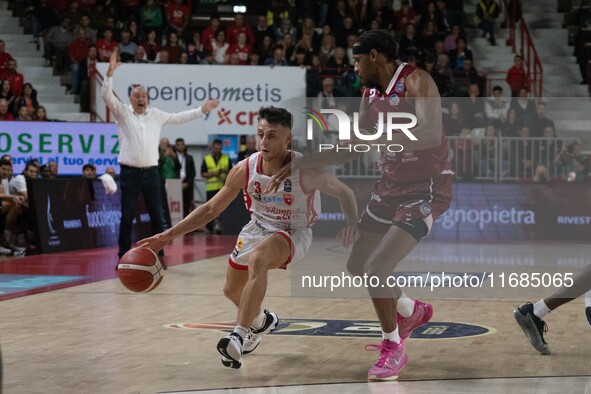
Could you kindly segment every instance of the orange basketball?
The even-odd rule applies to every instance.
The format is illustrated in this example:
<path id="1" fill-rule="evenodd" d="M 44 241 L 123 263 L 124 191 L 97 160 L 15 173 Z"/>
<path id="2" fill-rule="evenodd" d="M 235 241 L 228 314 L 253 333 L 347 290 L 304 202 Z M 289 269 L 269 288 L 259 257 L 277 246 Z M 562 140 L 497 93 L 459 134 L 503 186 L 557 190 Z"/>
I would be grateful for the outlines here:
<path id="1" fill-rule="evenodd" d="M 155 289 L 161 283 L 163 276 L 163 267 L 156 253 L 151 249 L 143 247 L 139 247 L 130 250 L 122 256 L 117 267 L 117 273 L 122 284 L 128 289 L 133 292 L 149 292 Z"/>

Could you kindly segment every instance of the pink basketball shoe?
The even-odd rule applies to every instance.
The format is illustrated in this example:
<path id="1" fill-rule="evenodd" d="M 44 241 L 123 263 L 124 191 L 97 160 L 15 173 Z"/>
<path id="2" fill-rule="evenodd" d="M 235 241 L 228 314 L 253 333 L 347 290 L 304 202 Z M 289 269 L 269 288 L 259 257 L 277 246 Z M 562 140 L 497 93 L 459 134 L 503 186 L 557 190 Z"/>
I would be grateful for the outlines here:
<path id="1" fill-rule="evenodd" d="M 408 359 L 403 342 L 399 344 L 392 341 L 382 340 L 381 345 L 373 344 L 367 345 L 364 349 L 371 351 L 376 350 L 380 350 L 380 355 L 376 363 L 368 372 L 368 379 L 373 380 L 393 380 L 397 379 L 402 369 L 406 366 Z"/>
<path id="2" fill-rule="evenodd" d="M 403 340 L 409 337 L 414 329 L 428 322 L 431 318 L 433 314 L 433 308 L 431 304 L 424 303 L 418 300 L 415 300 L 414 303 L 415 306 L 412 315 L 406 318 L 397 313 L 397 320 L 399 335 Z"/>

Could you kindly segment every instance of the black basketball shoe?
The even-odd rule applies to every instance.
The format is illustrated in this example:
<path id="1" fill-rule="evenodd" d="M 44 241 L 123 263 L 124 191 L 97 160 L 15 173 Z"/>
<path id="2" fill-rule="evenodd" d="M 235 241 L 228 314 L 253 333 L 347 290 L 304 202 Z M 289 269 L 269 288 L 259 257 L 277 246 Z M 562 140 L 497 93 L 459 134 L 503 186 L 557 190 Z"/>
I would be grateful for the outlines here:
<path id="1" fill-rule="evenodd" d="M 544 335 L 548 330 L 547 324 L 533 313 L 533 303 L 527 303 L 517 307 L 514 311 L 514 316 L 517 323 L 521 328 L 529 340 L 532 346 L 543 355 L 547 355 L 550 354 L 550 349 L 544 339 Z"/>

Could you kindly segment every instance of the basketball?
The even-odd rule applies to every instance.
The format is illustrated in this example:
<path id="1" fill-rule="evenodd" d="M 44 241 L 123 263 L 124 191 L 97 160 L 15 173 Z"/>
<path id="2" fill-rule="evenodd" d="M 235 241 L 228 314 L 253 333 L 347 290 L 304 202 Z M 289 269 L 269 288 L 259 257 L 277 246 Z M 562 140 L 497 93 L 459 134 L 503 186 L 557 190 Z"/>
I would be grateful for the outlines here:
<path id="1" fill-rule="evenodd" d="M 130 250 L 122 256 L 117 267 L 117 273 L 122 284 L 129 290 L 133 292 L 149 292 L 155 289 L 161 283 L 163 276 L 163 267 L 157 255 L 153 250 L 143 247 L 138 247 Z"/>

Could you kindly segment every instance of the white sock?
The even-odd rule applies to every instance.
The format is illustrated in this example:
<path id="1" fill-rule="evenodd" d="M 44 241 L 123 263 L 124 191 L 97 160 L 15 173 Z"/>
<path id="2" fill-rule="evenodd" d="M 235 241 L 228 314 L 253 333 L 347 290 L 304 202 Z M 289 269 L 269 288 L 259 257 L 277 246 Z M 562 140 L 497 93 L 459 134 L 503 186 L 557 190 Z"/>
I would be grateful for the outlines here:
<path id="1" fill-rule="evenodd" d="M 249 329 L 239 325 L 237 325 L 232 332 L 238 334 L 242 339 L 243 343 L 244 342 L 250 330 Z"/>
<path id="2" fill-rule="evenodd" d="M 401 316 L 406 317 L 410 317 L 414 311 L 415 304 L 413 300 L 412 300 L 403 292 L 401 296 L 397 301 L 397 311 Z"/>
<path id="3" fill-rule="evenodd" d="M 262 328 L 266 321 L 266 315 L 262 310 L 255 318 L 252 323 L 251 327 L 255 328 L 256 329 Z"/>
<path id="4" fill-rule="evenodd" d="M 382 331 L 382 336 L 383 340 L 387 340 L 393 342 L 400 343 L 401 341 L 398 330 L 398 326 L 393 332 L 389 333 Z"/>
<path id="5" fill-rule="evenodd" d="M 591 291 L 588 291 L 585 295 L 585 306 L 587 307 L 591 307 Z"/>
<path id="6" fill-rule="evenodd" d="M 543 299 L 534 304 L 533 308 L 534 310 L 534 314 L 539 318 L 543 320 L 544 317 L 552 311 L 548 308 Z"/>

